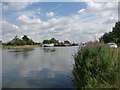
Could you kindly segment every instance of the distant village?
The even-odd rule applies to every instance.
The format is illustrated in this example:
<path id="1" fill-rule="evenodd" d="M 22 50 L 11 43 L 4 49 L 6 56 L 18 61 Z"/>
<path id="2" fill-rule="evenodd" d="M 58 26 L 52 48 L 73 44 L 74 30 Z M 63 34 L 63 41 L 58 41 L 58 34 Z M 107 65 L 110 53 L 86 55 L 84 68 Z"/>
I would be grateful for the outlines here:
<path id="1" fill-rule="evenodd" d="M 73 42 L 72 44 L 69 40 L 62 41 L 64 42 L 59 42 L 59 40 L 54 39 L 56 38 L 52 38 L 49 40 L 43 40 L 42 45 L 44 47 L 50 47 L 55 46 L 53 47 L 66 46 L 77 46 L 80 45 Z"/>
<path id="2" fill-rule="evenodd" d="M 42 44 L 43 47 L 52 47 L 55 46 L 53 47 L 65 46 L 79 46 L 79 44 L 71 43 L 73 44 L 69 43 L 60 42 L 55 44 L 54 43 L 48 44 Z"/>

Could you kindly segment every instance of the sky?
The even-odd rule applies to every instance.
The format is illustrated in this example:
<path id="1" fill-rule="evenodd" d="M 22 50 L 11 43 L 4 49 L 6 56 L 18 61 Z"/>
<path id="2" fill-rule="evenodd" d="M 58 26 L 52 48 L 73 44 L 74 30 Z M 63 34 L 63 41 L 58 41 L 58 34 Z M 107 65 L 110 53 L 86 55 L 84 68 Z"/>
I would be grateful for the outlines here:
<path id="1" fill-rule="evenodd" d="M 28 35 L 29 37 L 35 41 L 40 42 L 41 42 L 45 39 L 55 38 L 61 41 L 68 40 L 72 42 L 76 42 L 77 43 L 91 41 L 98 39 L 106 32 L 107 32 L 111 31 L 115 24 L 118 20 L 118 2 L 95 2 L 91 0 L 87 0 L 80 2 L 39 2 L 36 0 L 31 2 L 27 0 L 24 0 L 24 2 L 15 2 L 15 0 L 12 0 L 12 3 L 7 0 L 6 0 L 0 4 L 2 14 L 0 17 L 0 26 L 2 27 L 2 31 L 0 31 L 1 35 L 0 38 L 3 42 L 7 42 L 11 40 L 16 36 L 20 38 L 24 35 Z"/>

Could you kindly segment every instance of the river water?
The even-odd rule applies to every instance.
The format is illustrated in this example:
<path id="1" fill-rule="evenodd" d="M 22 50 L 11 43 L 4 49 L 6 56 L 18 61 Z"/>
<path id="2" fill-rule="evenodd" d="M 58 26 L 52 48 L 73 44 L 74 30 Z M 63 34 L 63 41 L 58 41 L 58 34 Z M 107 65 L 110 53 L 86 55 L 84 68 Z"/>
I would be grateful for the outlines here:
<path id="1" fill-rule="evenodd" d="M 44 47 L 46 48 L 41 47 L 40 48 L 26 49 L 6 49 L 2 50 L 2 87 L 5 88 L 74 88 L 73 82 L 72 79 L 72 73 L 74 61 L 73 56 L 76 52 L 78 48 L 79 47 Z"/>

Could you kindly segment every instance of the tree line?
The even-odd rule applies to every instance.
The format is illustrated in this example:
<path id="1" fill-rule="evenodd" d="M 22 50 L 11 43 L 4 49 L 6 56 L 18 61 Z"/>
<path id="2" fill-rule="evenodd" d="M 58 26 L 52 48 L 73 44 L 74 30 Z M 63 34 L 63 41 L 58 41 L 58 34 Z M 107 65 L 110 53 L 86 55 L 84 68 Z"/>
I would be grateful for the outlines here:
<path id="1" fill-rule="evenodd" d="M 45 44 L 49 44 L 54 43 L 52 44 L 57 45 L 59 42 L 59 40 L 57 40 L 54 38 L 48 39 L 50 40 L 47 39 L 42 41 L 42 43 L 38 42 L 40 43 L 34 41 L 26 35 L 25 35 L 21 38 L 23 39 L 18 38 L 18 36 L 15 36 L 12 40 L 7 43 L 2 43 L 2 41 L 0 42 L 4 45 L 10 45 L 14 46 L 18 45 L 16 46 L 30 45 L 38 45 Z M 70 41 L 68 40 L 66 40 L 62 43 L 66 44 L 70 44 Z"/>
<path id="2" fill-rule="evenodd" d="M 36 45 L 40 43 L 35 42 L 26 35 L 25 35 L 21 38 L 23 39 L 18 38 L 18 36 L 15 36 L 12 40 L 5 44 L 8 45 L 14 45 L 12 46 L 16 45 L 20 46 L 25 45 Z"/>
<path id="3" fill-rule="evenodd" d="M 43 40 L 43 42 L 41 43 L 45 44 L 49 44 L 53 43 L 55 45 L 59 43 L 59 40 L 54 39 L 56 38 L 52 38 L 49 40 Z M 70 44 L 70 41 L 68 40 L 66 40 L 62 43 L 66 44 Z"/>

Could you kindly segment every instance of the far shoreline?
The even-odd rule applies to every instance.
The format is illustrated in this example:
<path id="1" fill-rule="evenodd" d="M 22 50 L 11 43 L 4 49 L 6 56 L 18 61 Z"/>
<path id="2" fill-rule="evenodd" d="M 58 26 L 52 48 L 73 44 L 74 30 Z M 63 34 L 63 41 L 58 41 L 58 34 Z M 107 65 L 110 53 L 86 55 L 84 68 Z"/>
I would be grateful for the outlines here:
<path id="1" fill-rule="evenodd" d="M 27 49 L 31 48 L 42 47 L 39 45 L 27 45 L 19 46 L 15 45 L 17 46 L 7 45 L 2 45 L 1 44 L 0 49 Z"/>
<path id="2" fill-rule="evenodd" d="M 20 46 L 14 45 L 16 46 L 12 45 L 0 45 L 0 49 L 26 49 L 39 48 L 43 46 L 40 45 L 26 45 Z M 52 46 L 55 47 L 74 47 L 72 46 Z"/>

